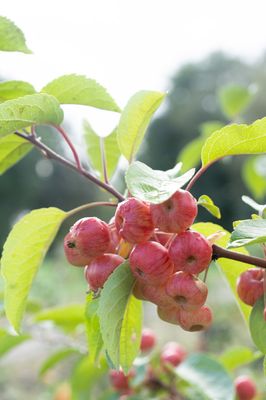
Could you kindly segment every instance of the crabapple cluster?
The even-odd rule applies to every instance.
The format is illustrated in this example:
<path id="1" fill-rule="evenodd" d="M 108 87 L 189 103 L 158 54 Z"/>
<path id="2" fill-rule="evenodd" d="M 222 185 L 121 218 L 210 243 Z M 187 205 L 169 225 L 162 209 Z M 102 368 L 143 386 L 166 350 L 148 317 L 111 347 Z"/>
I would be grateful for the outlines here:
<path id="1" fill-rule="evenodd" d="M 207 328 L 212 320 L 212 313 L 209 307 L 204 305 L 208 294 L 207 285 L 197 276 L 209 267 L 212 257 L 212 247 L 208 240 L 201 234 L 190 229 L 197 214 L 197 203 L 195 198 L 187 191 L 179 189 L 168 200 L 160 204 L 150 204 L 135 198 L 131 197 L 120 203 L 117 207 L 114 218 L 108 224 L 97 218 L 82 218 L 74 224 L 65 238 L 64 243 L 65 253 L 69 262 L 76 266 L 85 266 L 85 277 L 91 290 L 95 292 L 102 288 L 109 275 L 128 257 L 131 270 L 136 279 L 133 293 L 137 298 L 157 304 L 159 317 L 163 320 L 171 323 L 180 325 L 183 329 L 190 331 L 197 331 Z"/>

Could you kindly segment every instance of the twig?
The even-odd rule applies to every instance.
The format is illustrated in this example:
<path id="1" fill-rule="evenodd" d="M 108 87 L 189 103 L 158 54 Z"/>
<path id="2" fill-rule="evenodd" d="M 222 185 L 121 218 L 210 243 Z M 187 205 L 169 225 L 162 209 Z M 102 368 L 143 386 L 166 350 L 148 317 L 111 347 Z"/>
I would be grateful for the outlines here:
<path id="1" fill-rule="evenodd" d="M 266 259 L 260 258 L 261 257 L 256 257 L 233 251 L 228 250 L 221 247 L 217 245 L 212 245 L 213 251 L 213 259 L 225 258 L 234 260 L 248 264 L 254 265 L 258 267 L 266 269 Z"/>

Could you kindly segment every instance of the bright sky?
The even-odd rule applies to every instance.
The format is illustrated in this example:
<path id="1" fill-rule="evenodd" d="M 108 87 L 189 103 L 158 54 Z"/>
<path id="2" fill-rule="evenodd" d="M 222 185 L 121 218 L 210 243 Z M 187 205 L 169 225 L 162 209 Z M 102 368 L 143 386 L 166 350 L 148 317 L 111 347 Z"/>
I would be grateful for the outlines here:
<path id="1" fill-rule="evenodd" d="M 266 47 L 266 0 L 245 1 L 241 0 L 126 0 L 48 0 L 44 1 L 32 0 L 2 0 L 0 14 L 13 20 L 23 31 L 27 39 L 27 44 L 34 54 L 30 55 L 15 53 L 1 53 L 0 76 L 15 79 L 29 80 L 38 89 L 51 80 L 66 73 L 79 73 L 95 79 L 105 86 L 121 107 L 125 105 L 129 97 L 135 92 L 142 89 L 169 90 L 170 78 L 177 69 L 186 62 L 200 59 L 214 50 L 224 50 L 234 55 L 239 55 L 250 61 L 259 56 Z M 103 121 L 102 112 L 87 108 L 82 110 L 98 130 L 108 132 L 114 124 L 114 116 L 107 112 Z M 73 113 L 67 106 L 66 111 L 69 116 Z"/>

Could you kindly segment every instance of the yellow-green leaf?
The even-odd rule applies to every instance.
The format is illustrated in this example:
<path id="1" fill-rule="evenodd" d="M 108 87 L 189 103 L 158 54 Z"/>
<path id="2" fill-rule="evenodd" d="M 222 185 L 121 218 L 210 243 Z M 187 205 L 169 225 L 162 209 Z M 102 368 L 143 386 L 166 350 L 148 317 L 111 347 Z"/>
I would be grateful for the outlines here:
<path id="1" fill-rule="evenodd" d="M 213 215 L 217 218 L 220 219 L 221 217 L 220 209 L 215 205 L 210 197 L 206 195 L 203 195 L 199 197 L 198 201 L 198 205 L 200 205 L 206 209 Z"/>
<path id="2" fill-rule="evenodd" d="M 0 139 L 0 175 L 2 174 L 11 167 L 24 157 L 33 147 L 28 141 L 14 134 L 10 134 L 6 136 L 1 138 Z"/>
<path id="3" fill-rule="evenodd" d="M 70 304 L 51 308 L 43 310 L 37 314 L 36 313 L 35 320 L 38 321 L 44 321 L 48 320 L 53 322 L 56 325 L 60 327 L 66 331 L 70 331 L 74 330 L 79 325 L 85 323 L 84 306 L 85 305 L 77 303 L 79 304 Z"/>
<path id="4" fill-rule="evenodd" d="M 22 81 L 18 81 L 14 80 L 15 81 L 8 81 L 0 82 L 0 103 L 27 95 L 33 94 L 37 92 L 35 90 L 34 88 L 30 83 Z"/>
<path id="5" fill-rule="evenodd" d="M 6 17 L 0 16 L 0 50 L 5 51 L 16 51 L 30 54 L 31 52 L 29 49 L 26 44 L 24 35 L 22 31 L 10 20 Z"/>

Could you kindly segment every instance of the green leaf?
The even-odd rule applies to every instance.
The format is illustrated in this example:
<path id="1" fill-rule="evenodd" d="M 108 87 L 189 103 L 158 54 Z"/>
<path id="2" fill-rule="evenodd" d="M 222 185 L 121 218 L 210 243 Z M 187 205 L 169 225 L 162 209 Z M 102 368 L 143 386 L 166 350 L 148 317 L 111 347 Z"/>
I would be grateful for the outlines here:
<path id="1" fill-rule="evenodd" d="M 191 385 L 197 387 L 209 400 L 233 400 L 235 391 L 232 379 L 222 365 L 215 360 L 203 354 L 194 354 L 187 357 L 176 369 L 176 373 L 183 379 Z"/>
<path id="2" fill-rule="evenodd" d="M 253 154 L 266 153 L 266 118 L 263 118 L 254 122 L 253 124 L 249 125 L 242 124 L 240 125 L 235 124 L 229 125 L 213 133 L 206 141 L 202 149 L 201 155 L 202 165 L 205 166 L 210 164 L 217 160 L 230 155 Z"/>
<path id="3" fill-rule="evenodd" d="M 218 94 L 218 96 L 222 110 L 227 117 L 231 119 L 237 116 L 243 112 L 247 107 L 250 103 L 252 99 L 252 95 L 250 91 L 246 88 L 238 85 L 228 85 L 221 88 Z"/>
<path id="4" fill-rule="evenodd" d="M 1 138 L 0 139 L 0 175 L 7 171 L 11 167 L 23 158 L 33 147 L 29 142 L 22 138 L 14 134 L 10 134 L 6 136 Z"/>
<path id="5" fill-rule="evenodd" d="M 54 124 L 59 125 L 63 119 L 63 112 L 57 100 L 52 96 L 45 94 L 32 94 L 16 99 L 7 101 L 1 104 L 0 105 L 0 136 L 4 136 L 17 130 L 38 124 Z"/>
<path id="6" fill-rule="evenodd" d="M 182 171 L 186 171 L 191 168 L 197 166 L 200 162 L 200 160 L 201 150 L 204 143 L 204 139 L 200 137 L 191 141 L 182 149 L 178 155 L 177 160 L 183 163 Z"/>
<path id="7" fill-rule="evenodd" d="M 125 177 L 128 189 L 131 195 L 141 200 L 150 202 L 154 204 L 159 204 L 169 199 L 172 195 L 192 178 L 195 170 L 191 169 L 184 174 L 176 178 L 171 179 L 167 172 L 152 169 L 143 163 L 136 161 L 130 165 L 126 173 Z"/>
<path id="8" fill-rule="evenodd" d="M 71 74 L 69 75 L 65 75 L 58 78 L 47 84 L 41 91 L 41 92 L 50 94 L 57 98 L 60 104 L 74 104 L 91 106 L 97 108 L 111 111 L 120 112 L 120 109 L 113 99 L 109 94 L 104 87 L 94 80 L 82 75 Z"/>
<path id="9" fill-rule="evenodd" d="M 5 101 L 15 99 L 23 96 L 30 95 L 36 93 L 35 89 L 34 88 L 30 83 L 22 81 L 17 81 L 13 80 L 15 81 L 10 81 L 0 82 L 0 103 L 4 102 Z"/>
<path id="10" fill-rule="evenodd" d="M 128 367 L 128 363 L 136 357 L 138 350 L 136 347 L 139 342 L 139 330 L 141 315 L 141 310 L 138 302 L 132 302 L 131 293 L 135 280 L 131 273 L 129 266 L 129 262 L 125 260 L 111 275 L 105 284 L 101 293 L 98 315 L 99 315 L 101 330 L 105 348 L 113 364 L 117 369 L 121 365 L 126 371 Z M 125 334 L 128 328 L 128 336 Z M 131 346 L 131 349 L 127 348 L 127 346 Z"/>
<path id="11" fill-rule="evenodd" d="M 216 263 L 219 269 L 226 282 L 229 286 L 231 290 L 237 305 L 246 322 L 248 321 L 250 313 L 250 307 L 242 302 L 239 298 L 236 289 L 237 280 L 240 274 L 249 268 L 251 266 L 234 260 L 224 258 L 220 258 Z M 215 224 L 209 223 L 197 223 L 192 226 L 192 230 L 193 229 L 201 233 L 207 237 L 215 233 L 220 231 L 224 233 L 225 235 L 217 240 L 215 243 L 224 248 L 226 248 L 230 237 L 230 233 L 220 226 Z M 235 250 L 241 253 L 248 254 L 248 252 L 243 248 L 239 248 Z"/>
<path id="12" fill-rule="evenodd" d="M 99 318 L 97 313 L 99 305 L 99 298 L 93 299 L 93 295 L 91 292 L 87 297 L 85 316 L 85 320 L 87 337 L 89 352 L 89 358 L 92 363 L 97 363 L 99 355 L 103 345 L 102 335 L 101 334 Z"/>
<path id="13" fill-rule="evenodd" d="M 52 321 L 58 326 L 62 328 L 66 331 L 73 331 L 79 325 L 85 323 L 84 308 L 84 304 L 72 304 L 64 306 L 54 307 L 42 311 L 35 316 L 35 321 L 45 321 L 47 320 Z"/>
<path id="14" fill-rule="evenodd" d="M 84 123 L 84 132 L 85 140 L 87 148 L 87 153 L 92 166 L 94 170 L 98 171 L 102 179 L 103 177 L 103 171 L 101 151 L 101 145 L 100 141 L 103 140 L 103 144 L 105 153 L 107 173 L 108 177 L 112 176 L 117 166 L 120 156 L 120 152 L 117 141 L 117 134 L 116 129 L 109 135 L 101 139 L 86 120 Z"/>
<path id="15" fill-rule="evenodd" d="M 264 374 L 266 377 L 266 355 L 264 358 L 263 365 Z"/>
<path id="16" fill-rule="evenodd" d="M 264 301 L 264 296 L 260 297 L 252 308 L 252 310 L 250 316 L 249 324 L 251 336 L 255 344 L 260 351 L 264 354 L 266 354 L 266 322 L 264 318 L 264 310 L 265 306 Z"/>
<path id="17" fill-rule="evenodd" d="M 5 51 L 15 51 L 22 52 L 28 54 L 32 53 L 31 52 L 27 46 L 25 40 L 25 38 L 23 33 L 13 22 L 6 18 L 7 17 L 0 16 L 0 50 Z"/>
<path id="18" fill-rule="evenodd" d="M 251 220 L 243 220 L 236 225 L 232 234 L 228 248 L 235 248 L 251 244 L 260 243 L 266 242 L 266 219 L 253 219 Z"/>
<path id="19" fill-rule="evenodd" d="M 8 334 L 8 333 L 3 330 L 1 330 L 0 333 L 0 357 L 4 355 L 15 347 L 19 345 L 25 341 L 30 339 L 30 336 L 26 335 L 22 335 L 18 336 Z"/>
<path id="20" fill-rule="evenodd" d="M 17 332 L 19 331 L 21 322 L 26 305 L 26 301 L 34 278 L 42 261 L 60 226 L 66 215 L 66 213 L 59 209 L 51 207 L 35 210 L 24 216 L 15 225 L 9 235 L 5 243 L 1 261 L 1 270 L 5 285 L 4 294 L 5 311 L 8 319 Z"/>
<path id="21" fill-rule="evenodd" d="M 248 158 L 244 163 L 242 170 L 242 177 L 245 184 L 252 194 L 256 199 L 263 200 L 265 196 L 266 192 L 266 156 L 257 156 Z"/>
<path id="22" fill-rule="evenodd" d="M 241 198 L 244 203 L 248 205 L 255 210 L 258 211 L 259 215 L 261 215 L 263 216 L 264 211 L 266 208 L 266 204 L 259 204 L 256 202 L 251 198 L 247 196 L 243 195 Z"/>
<path id="23" fill-rule="evenodd" d="M 213 215 L 217 218 L 220 219 L 221 217 L 220 209 L 215 205 L 210 197 L 206 195 L 202 195 L 198 200 L 198 205 L 200 205 L 210 212 Z"/>
<path id="24" fill-rule="evenodd" d="M 149 123 L 153 115 L 158 108 L 165 97 L 164 93 L 149 91 L 140 91 L 133 95 L 122 112 L 117 132 L 118 142 L 121 152 L 130 163 L 136 154 L 140 146 Z"/>
<path id="25" fill-rule="evenodd" d="M 229 371 L 234 371 L 235 369 L 252 362 L 262 357 L 262 354 L 259 352 L 253 352 L 250 348 L 242 346 L 235 346 L 237 347 L 232 347 L 226 350 L 218 359 L 219 362 Z"/>
<path id="26" fill-rule="evenodd" d="M 71 348 L 67 347 L 69 348 L 64 348 L 54 353 L 45 360 L 41 366 L 39 371 L 39 375 L 42 376 L 48 371 L 62 361 L 67 358 L 73 355 L 81 355 L 80 351 L 74 348 Z"/>

